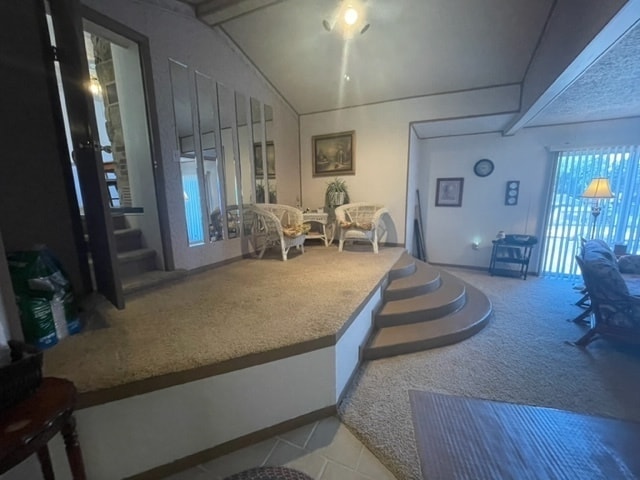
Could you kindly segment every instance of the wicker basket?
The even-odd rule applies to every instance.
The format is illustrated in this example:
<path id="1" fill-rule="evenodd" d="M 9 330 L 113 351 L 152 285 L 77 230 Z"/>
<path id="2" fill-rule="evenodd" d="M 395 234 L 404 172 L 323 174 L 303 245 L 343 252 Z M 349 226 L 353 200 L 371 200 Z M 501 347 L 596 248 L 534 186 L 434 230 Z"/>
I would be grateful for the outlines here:
<path id="1" fill-rule="evenodd" d="M 42 379 L 42 370 L 43 354 L 39 349 L 21 342 L 10 340 L 9 344 L 11 351 L 11 355 L 12 363 L 0 368 L 0 412 L 18 403 L 35 392 L 41 383 Z"/>

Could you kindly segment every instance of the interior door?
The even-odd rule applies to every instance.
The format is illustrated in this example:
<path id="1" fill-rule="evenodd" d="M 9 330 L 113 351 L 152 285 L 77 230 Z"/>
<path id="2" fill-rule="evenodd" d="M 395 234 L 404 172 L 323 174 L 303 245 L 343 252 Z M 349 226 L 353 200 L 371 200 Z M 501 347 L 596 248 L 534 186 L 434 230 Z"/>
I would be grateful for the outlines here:
<path id="1" fill-rule="evenodd" d="M 55 36 L 72 144 L 73 155 L 83 196 L 86 225 L 95 278 L 96 289 L 118 308 L 124 308 L 124 297 L 118 269 L 113 222 L 111 217 L 107 187 L 105 181 L 92 97 L 88 87 L 90 83 L 87 60 L 84 44 L 80 6 L 78 0 L 54 0 L 49 3 Z"/>

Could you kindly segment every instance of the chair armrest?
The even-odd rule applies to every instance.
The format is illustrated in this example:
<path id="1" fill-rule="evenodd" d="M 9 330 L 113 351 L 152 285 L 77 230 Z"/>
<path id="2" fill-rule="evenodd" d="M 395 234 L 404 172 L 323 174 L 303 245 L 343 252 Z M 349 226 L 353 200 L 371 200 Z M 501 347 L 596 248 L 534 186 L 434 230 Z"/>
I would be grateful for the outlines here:
<path id="1" fill-rule="evenodd" d="M 381 219 L 382 215 L 388 213 L 388 209 L 385 207 L 378 209 L 375 213 L 372 220 L 373 224 L 377 226 L 379 223 Z"/>

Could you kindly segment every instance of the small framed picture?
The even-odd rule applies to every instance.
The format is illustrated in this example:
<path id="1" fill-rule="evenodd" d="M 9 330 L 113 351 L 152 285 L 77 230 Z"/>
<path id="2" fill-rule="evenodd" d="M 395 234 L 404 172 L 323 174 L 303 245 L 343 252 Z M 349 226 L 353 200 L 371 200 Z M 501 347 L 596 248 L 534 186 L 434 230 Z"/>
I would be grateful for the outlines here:
<path id="1" fill-rule="evenodd" d="M 442 206 L 459 207 L 462 205 L 462 201 L 464 178 L 459 177 L 457 178 L 437 178 L 437 185 L 435 206 Z"/>

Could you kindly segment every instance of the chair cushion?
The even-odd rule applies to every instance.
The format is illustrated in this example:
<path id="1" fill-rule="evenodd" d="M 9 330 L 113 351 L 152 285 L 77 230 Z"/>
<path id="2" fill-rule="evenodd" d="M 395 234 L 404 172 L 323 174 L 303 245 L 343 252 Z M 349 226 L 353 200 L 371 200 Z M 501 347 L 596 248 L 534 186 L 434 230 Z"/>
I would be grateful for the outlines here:
<path id="1" fill-rule="evenodd" d="M 371 230 L 375 227 L 374 226 L 372 222 L 353 222 L 341 221 L 340 226 L 345 229 L 352 228 L 363 230 Z"/>
<path id="2" fill-rule="evenodd" d="M 619 258 L 618 262 L 618 266 L 621 273 L 640 274 L 640 255 L 626 255 Z"/>
<path id="3" fill-rule="evenodd" d="M 308 233 L 310 229 L 310 225 L 306 224 L 300 224 L 296 225 L 282 225 L 283 236 L 294 238 L 304 234 Z"/>

